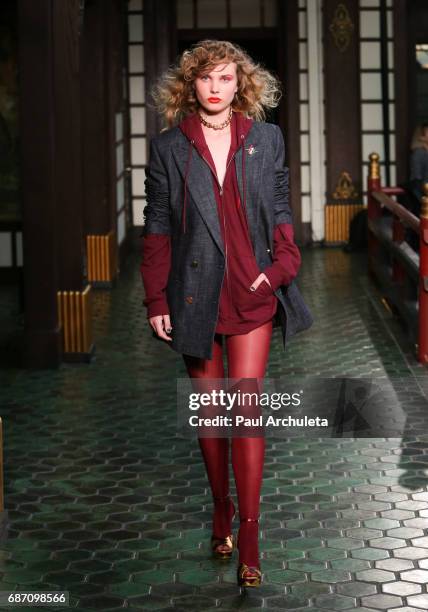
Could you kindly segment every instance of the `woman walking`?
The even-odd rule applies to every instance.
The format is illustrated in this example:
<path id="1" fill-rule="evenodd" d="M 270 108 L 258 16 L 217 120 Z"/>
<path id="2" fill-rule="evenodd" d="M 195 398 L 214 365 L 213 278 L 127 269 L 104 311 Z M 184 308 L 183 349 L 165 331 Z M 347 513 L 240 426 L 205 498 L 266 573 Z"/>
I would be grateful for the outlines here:
<path id="1" fill-rule="evenodd" d="M 182 54 L 177 64 L 160 77 L 152 94 L 159 112 L 164 116 L 168 128 L 152 140 L 146 183 L 147 202 L 144 212 L 142 275 L 148 319 L 154 334 L 182 355 L 190 378 L 199 380 L 225 377 L 223 362 L 223 343 L 226 349 L 229 378 L 263 379 L 265 373 L 273 327 L 281 327 L 285 347 L 288 338 L 311 325 L 312 319 L 294 280 L 300 267 L 301 257 L 293 238 L 292 216 L 288 201 L 288 168 L 284 166 L 284 140 L 278 126 L 264 122 L 265 109 L 277 106 L 280 95 L 279 83 L 273 75 L 256 63 L 238 46 L 226 41 L 203 40 Z M 231 525 L 236 510 L 229 491 L 229 446 L 238 499 L 240 525 L 237 543 L 239 558 L 237 577 L 239 586 L 260 586 L 261 572 L 258 547 L 259 510 L 265 448 L 265 437 L 233 437 L 230 446 L 228 438 L 200 438 L 199 442 L 213 496 L 214 508 L 211 544 L 215 557 L 230 558 L 235 545 Z"/>

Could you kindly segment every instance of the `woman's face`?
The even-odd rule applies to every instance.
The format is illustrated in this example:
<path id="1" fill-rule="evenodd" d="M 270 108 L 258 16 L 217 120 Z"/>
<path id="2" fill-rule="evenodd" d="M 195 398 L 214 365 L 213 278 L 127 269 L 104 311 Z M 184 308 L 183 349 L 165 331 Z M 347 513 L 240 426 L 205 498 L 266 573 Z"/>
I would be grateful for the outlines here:
<path id="1" fill-rule="evenodd" d="M 212 71 L 206 74 L 199 76 L 195 79 L 195 90 L 196 96 L 200 104 L 208 114 L 216 114 L 225 110 L 232 103 L 235 93 L 238 89 L 237 70 L 237 64 L 231 61 L 230 63 L 217 65 Z"/>

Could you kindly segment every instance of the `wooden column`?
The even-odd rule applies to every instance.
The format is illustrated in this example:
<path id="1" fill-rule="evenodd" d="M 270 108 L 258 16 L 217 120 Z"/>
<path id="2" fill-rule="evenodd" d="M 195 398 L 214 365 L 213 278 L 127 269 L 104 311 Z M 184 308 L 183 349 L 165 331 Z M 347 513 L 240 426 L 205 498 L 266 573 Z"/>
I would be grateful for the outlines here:
<path id="1" fill-rule="evenodd" d="M 107 233 L 111 225 L 111 213 L 109 201 L 110 193 L 108 186 L 110 178 L 109 173 L 107 149 L 109 145 L 107 138 L 107 109 L 106 100 L 107 80 L 106 59 L 107 26 L 106 5 L 105 0 L 96 0 L 86 5 L 85 9 L 82 35 L 81 56 L 81 104 L 82 138 L 83 210 L 83 234 Z"/>
<path id="2" fill-rule="evenodd" d="M 394 79 L 395 101 L 396 157 L 396 183 L 399 184 L 408 180 L 408 170 L 409 150 L 411 134 L 408 99 L 410 90 L 409 65 L 411 61 L 411 55 L 409 51 L 409 44 L 408 29 L 409 25 L 408 10 L 408 0 L 394 0 L 394 64 L 395 68 Z"/>
<path id="3" fill-rule="evenodd" d="M 52 61 L 54 76 L 55 135 L 55 174 L 56 226 L 59 238 L 57 246 L 57 255 L 59 276 L 58 290 L 81 290 L 83 285 L 82 188 L 80 101 L 80 80 L 79 68 L 80 60 L 79 33 L 80 23 L 79 0 L 68 0 L 61 2 L 52 1 L 54 55 Z"/>
<path id="4" fill-rule="evenodd" d="M 28 367 L 56 367 L 62 359 L 65 344 L 79 351 L 80 341 L 75 342 L 75 331 L 84 327 L 83 337 L 88 340 L 87 311 L 81 313 L 88 301 L 88 290 L 84 295 L 82 217 L 81 142 L 79 72 L 79 36 L 81 17 L 79 0 L 41 0 L 36 3 L 31 0 L 20 0 L 18 5 L 19 17 L 20 111 L 22 201 L 23 206 L 25 323 L 25 346 L 24 365 Z M 67 338 L 63 337 L 64 316 L 68 318 Z"/>
<path id="5" fill-rule="evenodd" d="M 120 70 L 121 38 L 118 34 L 122 24 L 120 12 L 119 0 L 95 0 L 85 5 L 82 39 L 81 72 L 82 146 L 82 165 L 84 192 L 83 225 L 82 229 L 87 266 L 88 281 L 95 287 L 112 287 L 116 276 L 117 264 L 116 163 L 115 130 L 115 112 L 119 110 L 122 90 L 122 83 Z"/>
<path id="6" fill-rule="evenodd" d="M 280 108 L 280 126 L 283 131 L 286 147 L 286 164 L 289 168 L 290 198 L 290 205 L 292 210 L 295 239 L 298 244 L 307 244 L 311 242 L 311 223 L 302 224 L 301 197 L 301 186 L 300 115 L 299 102 L 300 96 L 299 73 L 299 35 L 298 12 L 298 0 L 291 0 L 285 3 L 279 1 L 277 5 L 278 15 L 278 58 L 279 76 L 284 88 L 284 96 Z"/>
<path id="7" fill-rule="evenodd" d="M 56 296 L 59 274 L 57 255 L 56 221 L 58 214 L 55 186 L 56 162 L 55 127 L 54 73 L 52 67 L 54 51 L 53 44 L 53 0 L 41 0 L 36 3 L 32 0 L 20 0 L 18 4 L 19 36 L 19 82 L 20 92 L 19 101 L 20 133 L 21 183 L 23 227 L 25 330 L 24 366 L 29 367 L 56 367 L 61 361 L 61 338 L 57 315 Z"/>
<path id="8" fill-rule="evenodd" d="M 360 88 L 359 59 L 359 0 L 348 0 L 341 2 L 334 0 L 324 0 L 323 9 L 324 63 L 324 95 L 325 99 L 327 180 L 326 185 L 327 196 L 326 209 L 326 242 L 339 242 L 347 240 L 347 232 L 351 218 L 362 202 L 361 151 Z"/>
<path id="9" fill-rule="evenodd" d="M 122 25 L 120 0 L 108 0 L 105 4 L 107 23 L 105 46 L 105 54 L 106 70 L 105 74 L 106 84 L 106 109 L 107 167 L 109 179 L 107 183 L 108 187 L 108 206 L 109 212 L 107 229 L 116 231 L 116 209 L 117 205 L 116 182 L 116 174 L 115 119 L 115 115 L 122 107 L 122 49 L 122 40 L 121 33 Z"/>
<path id="10" fill-rule="evenodd" d="M 177 51 L 175 25 L 176 17 L 174 0 L 165 0 L 161 2 L 154 0 L 144 0 L 144 37 L 145 59 L 145 97 L 148 104 L 146 108 L 146 130 L 148 153 L 150 139 L 160 131 L 162 120 L 152 107 L 153 101 L 149 95 L 150 90 L 156 79 L 173 62 Z"/>

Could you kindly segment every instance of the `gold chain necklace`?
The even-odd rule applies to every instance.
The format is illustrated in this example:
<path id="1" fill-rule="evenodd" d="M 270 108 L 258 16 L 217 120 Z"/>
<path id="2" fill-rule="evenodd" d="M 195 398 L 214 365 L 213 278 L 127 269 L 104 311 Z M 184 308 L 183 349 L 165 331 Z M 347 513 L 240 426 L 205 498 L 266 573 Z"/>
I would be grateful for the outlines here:
<path id="1" fill-rule="evenodd" d="M 198 111 L 198 116 L 201 123 L 207 127 L 215 130 L 219 130 L 225 128 L 230 123 L 232 116 L 232 107 L 230 107 L 229 111 L 229 115 L 228 117 L 223 123 L 219 124 L 214 124 L 209 122 L 204 119 Z"/>

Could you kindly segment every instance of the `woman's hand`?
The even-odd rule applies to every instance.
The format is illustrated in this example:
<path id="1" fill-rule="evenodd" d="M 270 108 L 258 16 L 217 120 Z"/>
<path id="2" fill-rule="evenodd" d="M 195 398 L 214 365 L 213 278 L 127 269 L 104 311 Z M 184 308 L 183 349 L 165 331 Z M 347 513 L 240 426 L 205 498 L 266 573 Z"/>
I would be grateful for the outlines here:
<path id="1" fill-rule="evenodd" d="M 261 273 L 252 284 L 250 288 L 250 290 L 255 291 L 260 284 L 264 279 L 268 284 L 270 288 L 271 286 L 271 285 L 267 277 L 264 273 Z"/>
<path id="2" fill-rule="evenodd" d="M 170 314 L 160 315 L 149 318 L 149 322 L 151 326 L 156 333 L 159 337 L 168 341 L 172 341 L 172 338 L 168 336 L 166 332 L 171 332 L 172 328 L 170 322 Z"/>

